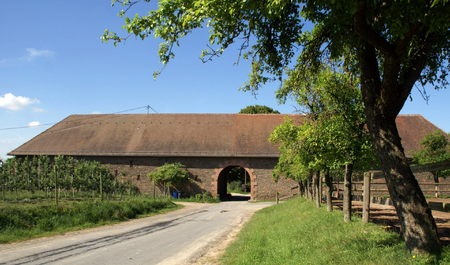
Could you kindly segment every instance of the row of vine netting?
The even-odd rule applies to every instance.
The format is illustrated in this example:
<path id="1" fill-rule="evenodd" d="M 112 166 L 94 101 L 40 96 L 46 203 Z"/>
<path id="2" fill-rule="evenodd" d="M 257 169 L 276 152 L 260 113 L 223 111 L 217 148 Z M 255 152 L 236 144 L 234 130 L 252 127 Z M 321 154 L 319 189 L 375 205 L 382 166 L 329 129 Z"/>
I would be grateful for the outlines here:
<path id="1" fill-rule="evenodd" d="M 68 156 L 56 156 L 52 158 L 48 156 L 36 156 L 22 159 L 18 158 L 10 158 L 0 164 L 0 187 L 2 195 L 2 199 L 13 197 L 17 200 L 18 196 L 25 194 L 28 199 L 39 198 L 54 198 L 57 203 L 58 197 L 80 197 L 84 196 L 88 197 L 99 197 L 103 200 L 103 196 L 113 197 L 122 199 L 123 194 L 130 195 L 137 192 L 137 190 L 130 181 L 118 180 L 110 171 L 109 166 L 101 166 L 99 162 L 95 161 L 78 160 Z"/>

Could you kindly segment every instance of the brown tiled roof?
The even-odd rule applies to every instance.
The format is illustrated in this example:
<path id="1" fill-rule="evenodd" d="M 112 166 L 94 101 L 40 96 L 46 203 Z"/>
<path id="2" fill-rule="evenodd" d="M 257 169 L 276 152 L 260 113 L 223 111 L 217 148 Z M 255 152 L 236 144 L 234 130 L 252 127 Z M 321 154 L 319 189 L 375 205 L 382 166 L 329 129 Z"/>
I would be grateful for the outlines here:
<path id="1" fill-rule="evenodd" d="M 8 155 L 31 155 L 35 154 L 58 155 L 122 155 L 145 156 L 226 156 L 279 157 L 278 147 L 268 142 L 269 136 L 276 126 L 282 123 L 286 115 L 270 114 L 106 114 L 104 115 L 72 115 L 63 120 L 13 151 Z"/>
<path id="2" fill-rule="evenodd" d="M 34 154 L 85 156 L 93 155 L 142 156 L 192 156 L 279 157 L 278 147 L 268 142 L 268 137 L 275 127 L 284 121 L 285 114 L 105 114 L 101 115 L 71 115 L 8 154 L 10 155 L 36 155 Z M 397 119 L 398 128 L 406 154 L 411 150 L 417 148 L 420 140 L 427 134 L 435 130 L 440 129 L 419 115 L 400 115 Z M 302 115 L 288 115 L 292 118 L 299 120 Z"/>
<path id="3" fill-rule="evenodd" d="M 420 115 L 416 114 L 417 115 L 399 115 L 396 120 L 396 122 L 399 134 L 402 140 L 402 145 L 404 149 L 406 156 L 410 157 L 412 151 L 419 148 L 420 141 L 428 134 L 437 130 L 442 130 L 436 126 L 432 123 Z"/>

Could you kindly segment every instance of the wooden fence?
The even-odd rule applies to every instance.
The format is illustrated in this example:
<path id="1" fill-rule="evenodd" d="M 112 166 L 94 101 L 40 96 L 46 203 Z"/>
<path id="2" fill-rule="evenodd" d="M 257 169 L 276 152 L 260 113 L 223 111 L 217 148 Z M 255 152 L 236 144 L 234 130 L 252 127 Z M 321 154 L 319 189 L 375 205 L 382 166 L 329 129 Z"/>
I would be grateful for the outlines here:
<path id="1" fill-rule="evenodd" d="M 422 192 L 433 193 L 437 194 L 438 195 L 445 194 L 449 194 L 450 196 L 450 189 L 439 189 L 439 186 L 449 186 L 450 188 L 450 182 L 448 183 L 438 183 L 422 182 L 418 182 L 421 187 L 424 186 L 434 186 L 434 189 L 425 189 L 421 188 Z M 357 196 L 358 195 L 362 194 L 364 190 L 363 188 L 364 186 L 364 182 L 362 181 L 353 181 L 352 184 L 352 191 L 354 191 L 358 192 Z M 371 188 L 370 191 L 373 192 L 378 192 L 382 193 L 378 195 L 389 195 L 389 191 L 387 188 L 381 189 L 375 188 Z M 340 185 L 344 185 L 344 182 L 337 181 L 339 182 L 334 182 L 332 183 L 338 187 L 334 190 L 337 194 L 336 196 L 337 198 L 342 191 L 344 190 L 340 188 Z M 377 183 L 370 182 L 371 186 L 374 185 L 386 185 L 386 182 L 375 182 Z M 372 177 L 371 180 L 373 180 Z"/>
<path id="2" fill-rule="evenodd" d="M 363 190 L 362 188 L 363 194 L 363 202 L 362 221 L 366 223 L 369 221 L 370 213 L 370 194 L 372 190 L 370 188 L 371 184 L 371 180 L 376 177 L 384 177 L 384 173 L 380 170 L 378 171 L 364 172 Z M 411 166 L 412 173 L 418 173 L 436 171 L 441 170 L 450 169 L 450 161 L 445 162 L 430 164 L 415 166 Z M 435 191 L 439 184 L 435 183 L 422 183 L 422 185 L 435 185 Z M 443 183 L 440 185 L 450 185 L 447 183 Z M 448 192 L 446 191 L 438 191 L 441 192 Z M 373 183 L 376 184 L 382 184 L 380 183 Z M 421 191 L 427 191 L 426 189 Z"/>
<path id="3" fill-rule="evenodd" d="M 383 171 L 379 170 L 374 170 L 369 172 L 365 172 L 364 175 L 363 181 L 356 181 L 351 183 L 354 185 L 353 191 L 358 191 L 362 192 L 363 200 L 363 208 L 362 219 L 366 224 L 369 220 L 370 212 L 370 197 L 371 191 L 380 192 L 386 192 L 388 195 L 388 189 L 371 189 L 371 185 L 386 185 L 386 182 L 380 182 L 372 183 L 371 181 L 376 178 L 384 179 L 384 175 Z M 419 173 L 450 169 L 450 161 L 416 166 L 411 166 L 412 173 Z M 450 190 L 439 190 L 438 187 L 444 185 L 450 186 L 450 183 L 439 183 L 419 182 L 419 186 L 425 186 L 430 185 L 436 187 L 433 189 L 422 189 L 422 192 L 434 192 L 438 194 L 441 193 L 446 193 L 450 194 Z M 280 199 L 281 200 L 289 199 L 295 196 L 297 194 L 292 194 L 282 198 L 279 198 L 279 194 L 277 191 L 276 195 L 276 199 L 277 205 Z M 342 184 L 343 186 L 343 182 L 334 182 L 332 183 L 338 185 L 337 191 L 339 195 L 340 190 L 339 185 Z M 362 189 L 358 189 L 356 185 L 362 185 Z M 295 189 L 300 187 L 294 187 Z"/>

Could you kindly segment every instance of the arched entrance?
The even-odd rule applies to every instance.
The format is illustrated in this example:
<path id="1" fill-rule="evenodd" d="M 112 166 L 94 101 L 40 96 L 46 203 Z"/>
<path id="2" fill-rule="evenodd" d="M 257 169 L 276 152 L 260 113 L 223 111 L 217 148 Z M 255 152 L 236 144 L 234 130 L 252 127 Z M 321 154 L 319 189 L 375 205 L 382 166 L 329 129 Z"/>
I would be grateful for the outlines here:
<path id="1" fill-rule="evenodd" d="M 254 182 L 256 178 L 254 174 L 254 170 L 249 168 L 249 164 L 245 164 L 241 161 L 232 161 L 220 166 L 222 167 L 215 170 L 216 174 L 212 177 L 213 181 L 212 194 L 215 195 L 219 195 L 220 200 L 250 200 L 256 196 L 255 191 Z M 232 198 L 229 190 L 227 190 L 229 183 L 232 183 L 235 189 L 241 189 L 241 184 L 247 184 L 247 191 L 251 193 L 241 195 L 235 194 L 234 198 Z"/>

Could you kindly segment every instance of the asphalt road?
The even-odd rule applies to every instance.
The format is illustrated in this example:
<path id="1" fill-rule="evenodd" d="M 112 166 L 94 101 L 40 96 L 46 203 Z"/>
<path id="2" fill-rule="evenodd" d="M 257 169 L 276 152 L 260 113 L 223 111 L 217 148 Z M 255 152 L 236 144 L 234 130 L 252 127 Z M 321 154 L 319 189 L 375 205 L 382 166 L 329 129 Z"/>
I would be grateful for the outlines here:
<path id="1" fill-rule="evenodd" d="M 224 240 L 231 231 L 246 221 L 255 211 L 274 204 L 265 202 L 259 203 L 252 203 L 241 201 L 231 201 L 217 204 L 184 203 L 185 208 L 167 214 L 130 221 L 124 223 L 71 233 L 64 235 L 45 238 L 19 243 L 0 245 L 0 264 L 172 264 L 188 264 L 194 262 L 214 246 Z"/>

